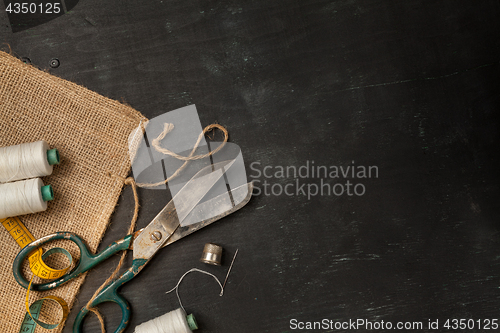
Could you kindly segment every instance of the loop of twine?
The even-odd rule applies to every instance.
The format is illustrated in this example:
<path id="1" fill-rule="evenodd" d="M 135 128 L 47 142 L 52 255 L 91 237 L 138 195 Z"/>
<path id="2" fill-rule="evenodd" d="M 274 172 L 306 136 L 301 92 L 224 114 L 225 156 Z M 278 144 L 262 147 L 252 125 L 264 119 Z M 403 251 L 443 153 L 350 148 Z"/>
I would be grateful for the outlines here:
<path id="1" fill-rule="evenodd" d="M 213 124 L 209 125 L 203 129 L 198 138 L 192 150 L 188 156 L 182 156 L 175 153 L 167 149 L 160 146 L 160 141 L 165 138 L 165 136 L 173 130 L 174 125 L 170 123 L 164 123 L 164 129 L 156 139 L 152 140 L 152 146 L 159 152 L 173 157 L 179 160 L 185 161 L 182 166 L 177 169 L 172 175 L 163 181 L 155 183 L 137 183 L 137 186 L 146 188 L 155 187 L 165 184 L 173 179 L 179 175 L 181 171 L 185 168 L 190 161 L 205 158 L 214 154 L 221 150 L 228 141 L 228 131 L 221 125 L 217 124 Z M 211 131 L 216 128 L 220 130 L 224 133 L 224 140 L 221 145 L 214 150 L 206 154 L 196 155 L 193 156 L 201 141 L 205 134 Z"/>
<path id="2" fill-rule="evenodd" d="M 174 124 L 164 123 L 164 129 L 157 138 L 155 138 L 152 142 L 153 147 L 159 152 L 173 157 L 177 159 L 185 161 L 182 166 L 177 169 L 172 175 L 163 181 L 154 184 L 148 183 L 136 183 L 133 177 L 125 178 L 117 175 L 109 174 L 111 176 L 118 178 L 126 185 L 131 185 L 133 192 L 135 205 L 134 212 L 127 234 L 132 234 L 134 231 L 138 215 L 140 205 L 137 190 L 137 186 L 142 187 L 154 187 L 165 184 L 177 176 L 186 166 L 189 161 L 201 159 L 212 155 L 221 150 L 228 140 L 228 132 L 222 125 L 216 124 L 209 125 L 203 129 L 198 138 L 191 153 L 187 157 L 179 155 L 167 149 L 160 146 L 160 141 L 164 139 L 166 135 L 172 131 L 174 127 Z M 206 154 L 197 155 L 193 155 L 205 134 L 216 128 L 220 130 L 224 133 L 224 141 L 218 148 Z M 113 272 L 100 287 L 99 287 L 85 306 L 85 308 L 93 313 L 98 317 L 101 327 L 102 333 L 105 333 L 104 319 L 102 315 L 96 307 L 91 307 L 90 305 L 106 285 L 114 279 L 119 272 L 125 260 L 127 251 L 123 251 L 118 264 Z"/>

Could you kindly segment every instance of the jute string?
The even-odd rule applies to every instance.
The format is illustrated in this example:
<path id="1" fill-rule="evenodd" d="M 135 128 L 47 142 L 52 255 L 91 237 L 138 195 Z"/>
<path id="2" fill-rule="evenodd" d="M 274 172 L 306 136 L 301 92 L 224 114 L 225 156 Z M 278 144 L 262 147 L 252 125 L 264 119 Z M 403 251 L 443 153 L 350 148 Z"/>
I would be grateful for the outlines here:
<path id="1" fill-rule="evenodd" d="M 142 187 L 155 187 L 166 183 L 179 175 L 181 171 L 185 168 L 190 161 L 208 157 L 220 151 L 227 142 L 228 138 L 228 132 L 222 125 L 216 124 L 209 125 L 202 130 L 191 152 L 187 157 L 179 155 L 167 149 L 160 146 L 160 143 L 165 137 L 169 133 L 173 130 L 174 125 L 170 123 L 164 123 L 164 129 L 157 138 L 155 138 L 152 142 L 153 147 L 159 152 L 173 157 L 177 159 L 185 161 L 182 166 L 177 169 L 172 175 L 163 181 L 154 184 L 148 183 L 136 183 L 133 177 L 126 178 L 110 174 L 108 175 L 121 179 L 125 185 L 131 185 L 133 192 L 135 205 L 134 212 L 127 234 L 131 234 L 134 232 L 139 210 L 139 199 L 137 191 L 137 186 Z M 221 130 L 224 134 L 224 141 L 218 148 L 206 154 L 195 155 L 193 156 L 201 141 L 204 136 L 215 128 Z M 88 302 L 85 307 L 99 318 L 102 333 L 106 333 L 103 316 L 96 307 L 91 307 L 90 305 L 95 299 L 104 287 L 116 277 L 124 263 L 127 251 L 123 251 L 118 264 L 114 271 L 96 291 Z"/>
<path id="2" fill-rule="evenodd" d="M 193 149 L 188 156 L 182 156 L 175 153 L 167 149 L 160 146 L 160 142 L 164 139 L 166 135 L 172 131 L 174 127 L 174 125 L 170 123 L 164 123 L 164 129 L 152 142 L 152 146 L 159 152 L 173 157 L 179 160 L 185 161 L 182 166 L 177 169 L 172 175 L 163 181 L 155 183 L 137 183 L 136 185 L 140 187 L 154 187 L 165 184 L 174 178 L 178 176 L 187 165 L 190 161 L 205 158 L 214 154 L 221 150 L 224 146 L 228 139 L 228 131 L 222 126 L 218 124 L 213 124 L 209 125 L 203 129 L 198 138 L 195 144 Z M 219 147 L 212 151 L 206 154 L 202 154 L 193 156 L 201 141 L 205 134 L 213 130 L 215 128 L 221 130 L 224 134 L 224 141 Z"/>

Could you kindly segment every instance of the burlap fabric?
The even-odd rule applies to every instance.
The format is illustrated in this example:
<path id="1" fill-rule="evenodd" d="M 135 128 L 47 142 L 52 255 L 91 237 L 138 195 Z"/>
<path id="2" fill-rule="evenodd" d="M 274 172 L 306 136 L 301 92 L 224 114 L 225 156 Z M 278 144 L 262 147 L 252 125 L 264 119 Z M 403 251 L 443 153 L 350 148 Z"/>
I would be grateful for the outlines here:
<path id="1" fill-rule="evenodd" d="M 75 232 L 88 242 L 92 251 L 96 250 L 124 185 L 121 179 L 109 175 L 127 176 L 130 166 L 127 147 L 128 134 L 145 118 L 132 108 L 109 99 L 87 89 L 36 69 L 3 52 L 0 52 L 0 147 L 41 140 L 46 140 L 50 146 L 59 149 L 62 160 L 61 164 L 55 167 L 52 175 L 42 178 L 45 184 L 52 184 L 56 200 L 49 202 L 47 211 L 41 213 L 21 216 L 21 220 L 36 238 L 58 231 L 68 231 Z M 0 225 L 0 332 L 18 332 L 25 312 L 24 301 L 26 290 L 20 287 L 13 278 L 12 263 L 19 250 L 18 246 L 4 228 Z M 64 298 L 71 308 L 84 277 L 46 293 L 32 292 L 31 301 L 47 294 L 53 294 Z M 38 327 L 37 332 L 47 331 Z M 55 331 L 62 331 L 62 325 Z"/>

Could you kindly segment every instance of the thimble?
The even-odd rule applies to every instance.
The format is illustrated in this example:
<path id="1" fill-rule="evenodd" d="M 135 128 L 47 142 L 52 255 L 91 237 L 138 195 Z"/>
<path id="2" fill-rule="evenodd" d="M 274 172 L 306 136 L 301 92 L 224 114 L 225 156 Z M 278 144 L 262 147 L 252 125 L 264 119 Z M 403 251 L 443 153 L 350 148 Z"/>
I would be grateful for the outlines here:
<path id="1" fill-rule="evenodd" d="M 206 243 L 208 244 L 205 244 L 203 252 L 200 261 L 208 264 L 220 266 L 221 264 L 222 251 L 223 249 L 222 247 L 216 244 L 210 243 Z"/>

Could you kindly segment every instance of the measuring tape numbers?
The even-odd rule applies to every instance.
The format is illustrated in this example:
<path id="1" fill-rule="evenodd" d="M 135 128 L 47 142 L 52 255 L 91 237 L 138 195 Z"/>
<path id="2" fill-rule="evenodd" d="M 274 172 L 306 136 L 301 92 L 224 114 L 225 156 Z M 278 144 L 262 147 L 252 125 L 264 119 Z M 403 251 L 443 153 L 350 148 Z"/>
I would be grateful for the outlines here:
<path id="1" fill-rule="evenodd" d="M 20 329 L 19 333 L 30 333 L 34 332 L 37 324 L 46 329 L 53 329 L 60 325 L 67 317 L 69 313 L 69 309 L 67 304 L 62 298 L 55 296 L 48 296 L 36 301 L 30 307 L 29 302 L 29 294 L 34 276 L 44 279 L 57 279 L 64 275 L 70 267 L 72 262 L 72 258 L 70 254 L 67 250 L 60 248 L 53 248 L 44 253 L 42 248 L 38 248 L 29 255 L 29 266 L 34 275 L 30 281 L 27 292 L 25 305 L 26 305 L 27 312 L 25 316 Z M 2 224 L 18 244 L 22 248 L 34 241 L 35 239 L 18 217 L 11 217 L 0 220 Z M 62 310 L 62 317 L 58 324 L 48 324 L 43 322 L 38 319 L 41 311 L 42 306 L 45 301 L 57 302 Z M 43 260 L 56 253 L 60 253 L 65 255 L 69 259 L 69 264 L 66 268 L 60 269 L 53 269 L 46 264 Z"/>
<path id="2" fill-rule="evenodd" d="M 41 248 L 37 248 L 29 257 L 30 268 L 35 275 L 43 279 L 56 279 L 61 277 L 68 271 L 69 267 L 62 269 L 53 269 L 46 264 L 42 259 L 43 251 Z M 18 217 L 10 217 L 12 218 L 1 219 L 0 221 L 9 233 L 15 240 L 21 248 L 23 248 L 35 240 L 35 239 Z M 61 248 L 62 251 L 53 251 L 49 254 L 62 253 L 68 256 L 67 251 Z M 69 257 L 70 261 L 72 260 L 70 255 Z"/>

